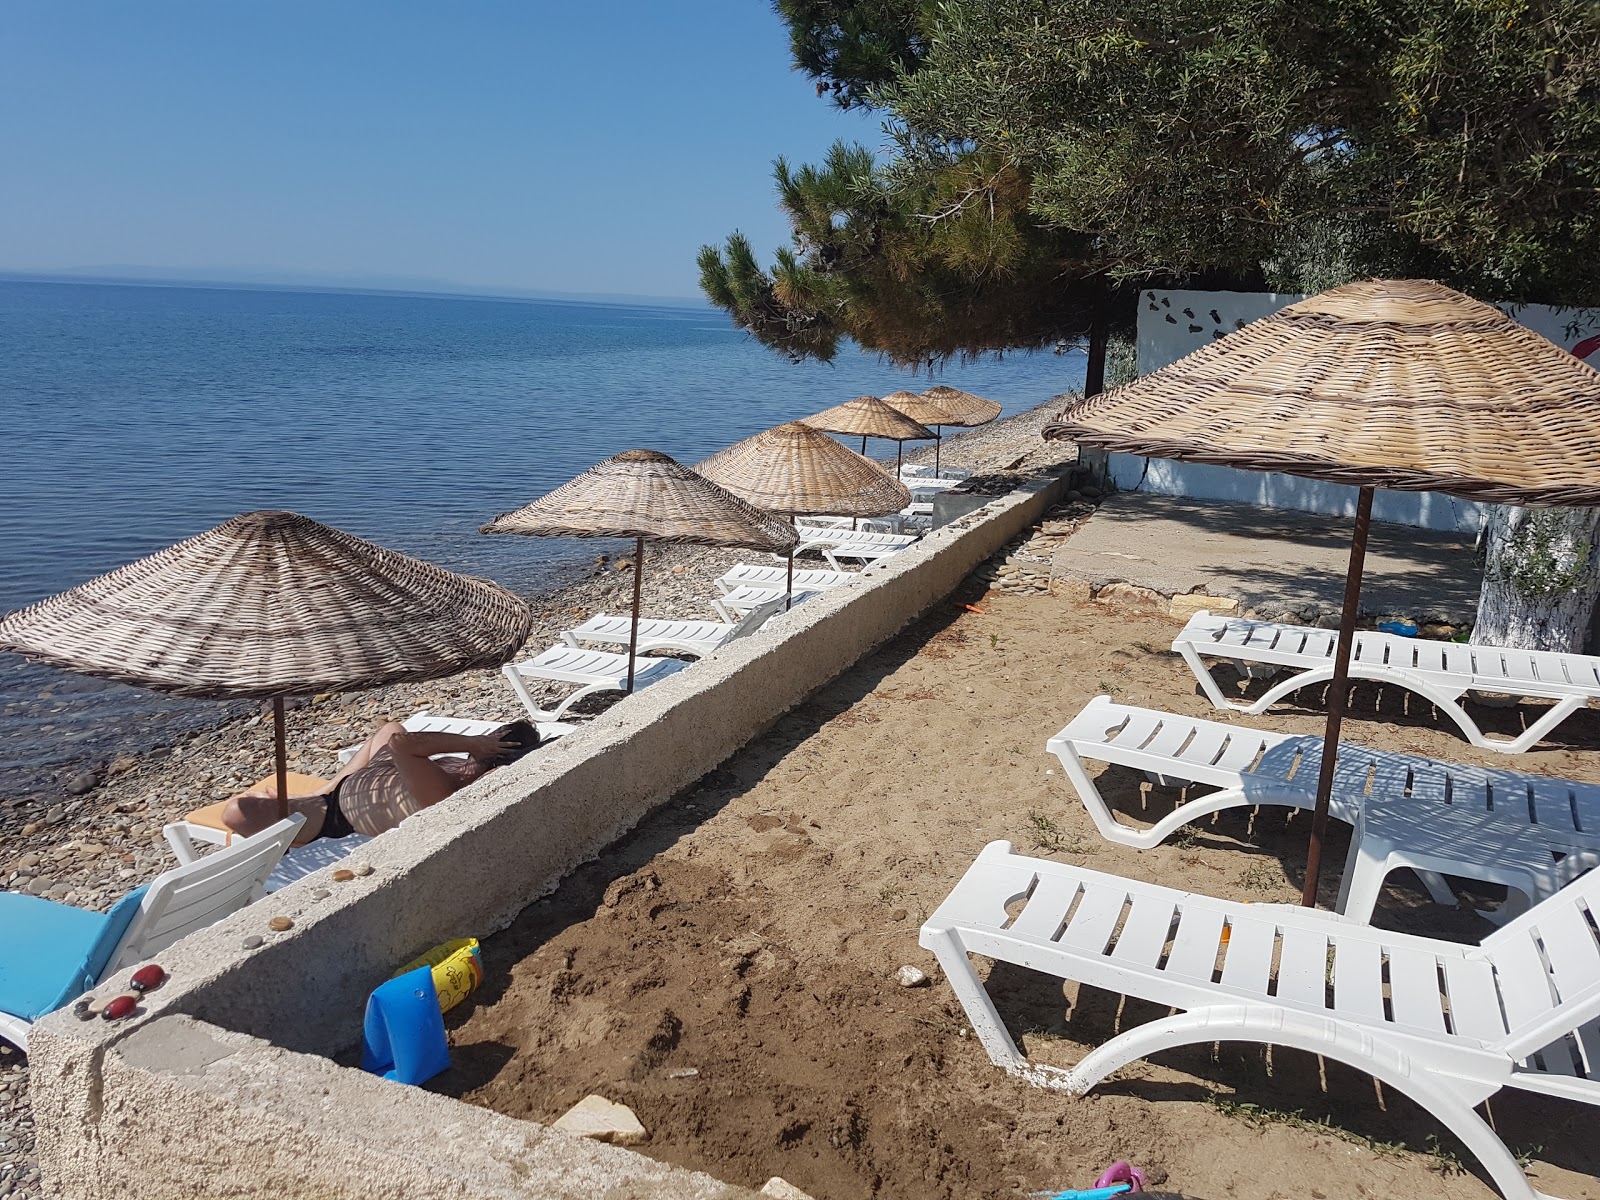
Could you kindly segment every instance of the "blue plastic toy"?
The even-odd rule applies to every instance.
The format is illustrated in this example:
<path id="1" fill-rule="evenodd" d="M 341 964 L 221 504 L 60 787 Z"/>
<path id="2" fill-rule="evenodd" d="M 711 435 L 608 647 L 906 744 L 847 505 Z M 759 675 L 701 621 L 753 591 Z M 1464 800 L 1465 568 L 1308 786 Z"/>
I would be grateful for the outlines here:
<path id="1" fill-rule="evenodd" d="M 431 967 L 423 966 L 385 982 L 371 993 L 365 1012 L 361 1069 L 402 1083 L 421 1084 L 451 1066 L 443 1019 Z"/>
<path id="2" fill-rule="evenodd" d="M 1396 620 L 1377 623 L 1377 629 L 1382 632 L 1405 637 L 1416 637 L 1420 631 L 1418 625 L 1405 621 Z"/>
<path id="3" fill-rule="evenodd" d="M 1078 1190 L 1068 1190 L 1050 1194 L 1046 1200 L 1107 1200 L 1131 1191 L 1131 1185 L 1123 1182 L 1112 1186 Z"/>

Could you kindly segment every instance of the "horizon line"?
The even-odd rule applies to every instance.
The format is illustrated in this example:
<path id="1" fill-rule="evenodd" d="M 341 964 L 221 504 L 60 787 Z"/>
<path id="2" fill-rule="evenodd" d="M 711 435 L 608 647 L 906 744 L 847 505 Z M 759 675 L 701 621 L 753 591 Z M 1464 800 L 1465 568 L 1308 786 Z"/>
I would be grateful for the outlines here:
<path id="1" fill-rule="evenodd" d="M 642 307 L 704 308 L 716 311 L 705 297 L 651 295 L 632 293 L 576 292 L 549 289 L 524 289 L 502 292 L 440 282 L 438 291 L 424 286 L 413 287 L 351 284 L 278 282 L 233 278 L 131 275 L 95 272 L 91 269 L 30 270 L 0 267 L 0 281 L 228 290 L 387 295 L 466 300 L 523 302 L 534 301 L 634 305 Z"/>

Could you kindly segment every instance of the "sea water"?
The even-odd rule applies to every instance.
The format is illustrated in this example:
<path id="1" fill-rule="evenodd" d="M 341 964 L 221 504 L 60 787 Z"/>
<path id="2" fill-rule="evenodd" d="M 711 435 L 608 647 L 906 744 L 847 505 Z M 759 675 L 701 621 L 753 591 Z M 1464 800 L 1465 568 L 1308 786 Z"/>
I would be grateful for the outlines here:
<path id="1" fill-rule="evenodd" d="M 0 612 L 29 604 L 253 509 L 286 508 L 406 553 L 530 593 L 558 585 L 612 544 L 478 535 L 484 521 L 528 502 L 605 457 L 630 448 L 656 448 L 688 464 L 755 432 L 859 396 L 947 383 L 999 401 L 1010 414 L 1082 385 L 1082 354 L 1018 355 L 915 377 L 848 346 L 833 364 L 791 363 L 731 326 L 723 312 L 692 304 L 656 306 L 333 292 L 0 281 Z M 0 655 L 0 801 L 72 765 L 220 719 L 223 707 L 109 684 Z"/>

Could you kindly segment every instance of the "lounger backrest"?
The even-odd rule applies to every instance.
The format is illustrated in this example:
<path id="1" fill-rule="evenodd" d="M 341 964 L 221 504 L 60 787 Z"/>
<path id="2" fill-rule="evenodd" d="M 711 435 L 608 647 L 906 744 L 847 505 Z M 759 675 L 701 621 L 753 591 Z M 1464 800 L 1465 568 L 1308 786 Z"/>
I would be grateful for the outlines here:
<path id="1" fill-rule="evenodd" d="M 296 814 L 258 834 L 235 842 L 196 861 L 166 872 L 147 885 L 139 910 L 129 924 L 107 966 L 105 974 L 149 957 L 188 934 L 211 924 L 252 902 L 264 893 L 265 882 L 305 821 L 304 815 Z"/>
<path id="2" fill-rule="evenodd" d="M 1492 964 L 1508 1031 L 1506 1049 L 1515 1057 L 1533 1052 L 1600 1017 L 1600 870 L 1592 870 L 1485 938 L 1475 956 Z"/>
<path id="3" fill-rule="evenodd" d="M 725 645 L 750 635 L 760 629 L 765 622 L 785 608 L 786 597 L 780 597 L 762 604 L 750 610 L 734 627 L 722 644 Z"/>

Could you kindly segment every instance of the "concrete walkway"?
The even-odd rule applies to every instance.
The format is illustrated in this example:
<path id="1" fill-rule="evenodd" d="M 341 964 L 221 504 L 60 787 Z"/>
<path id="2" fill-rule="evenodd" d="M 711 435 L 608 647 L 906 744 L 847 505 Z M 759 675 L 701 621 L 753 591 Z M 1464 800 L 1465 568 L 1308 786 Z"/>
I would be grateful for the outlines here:
<path id="1" fill-rule="evenodd" d="M 1115 494 L 1053 554 L 1053 575 L 1058 579 L 1076 579 L 1096 590 L 1118 581 L 1168 595 L 1196 592 L 1238 599 L 1240 610 L 1269 618 L 1311 621 L 1336 615 L 1342 603 L 1353 519 L 1132 492 Z M 1376 616 L 1402 616 L 1418 622 L 1470 623 L 1475 613 L 1483 573 L 1470 537 L 1378 523 L 1372 524 L 1362 592 L 1362 612 Z"/>

